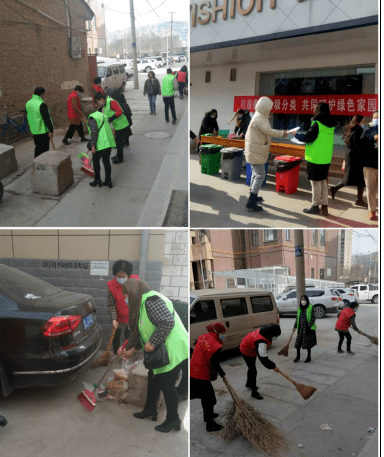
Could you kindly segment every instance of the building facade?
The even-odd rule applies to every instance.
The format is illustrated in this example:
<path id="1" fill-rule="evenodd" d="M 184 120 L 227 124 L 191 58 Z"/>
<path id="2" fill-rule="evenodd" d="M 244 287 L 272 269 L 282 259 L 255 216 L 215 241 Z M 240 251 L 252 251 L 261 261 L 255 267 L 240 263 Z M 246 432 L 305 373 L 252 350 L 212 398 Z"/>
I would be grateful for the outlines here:
<path id="1" fill-rule="evenodd" d="M 88 55 L 95 54 L 102 56 L 107 56 L 107 45 L 106 30 L 105 11 L 104 4 L 101 5 L 93 0 L 86 0 L 89 6 L 94 13 L 93 19 L 87 22 L 87 49 Z"/>
<path id="2" fill-rule="evenodd" d="M 338 246 L 338 280 L 344 280 L 346 275 L 351 269 L 352 255 L 352 230 L 348 229 L 339 231 Z"/>

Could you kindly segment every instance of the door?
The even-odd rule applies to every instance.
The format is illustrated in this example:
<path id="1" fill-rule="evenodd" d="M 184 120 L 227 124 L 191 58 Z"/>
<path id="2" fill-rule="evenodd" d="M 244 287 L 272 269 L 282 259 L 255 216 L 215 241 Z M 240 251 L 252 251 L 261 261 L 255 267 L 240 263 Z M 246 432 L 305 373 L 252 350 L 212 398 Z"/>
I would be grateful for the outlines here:
<path id="1" fill-rule="evenodd" d="M 245 295 L 240 297 L 224 298 L 219 299 L 222 316 L 221 322 L 226 326 L 227 330 L 223 348 L 228 349 L 238 347 L 243 337 L 252 330 L 250 324 L 250 313 Z"/>
<path id="2" fill-rule="evenodd" d="M 263 326 L 275 324 L 277 323 L 277 311 L 274 307 L 273 301 L 271 295 L 259 296 L 254 296 L 250 295 L 250 301 L 252 314 L 251 314 L 249 319 L 252 330 L 254 330 Z"/>
<path id="3" fill-rule="evenodd" d="M 113 81 L 113 85 L 116 89 L 120 88 L 119 74 L 119 70 L 117 66 L 113 66 L 112 69 L 113 77 L 112 75 Z"/>
<path id="4" fill-rule="evenodd" d="M 280 302 L 281 306 L 280 307 L 280 311 L 285 313 L 290 312 L 288 313 L 293 313 L 297 311 L 297 291 L 293 291 L 284 296 L 286 297 L 285 301 L 283 296 Z"/>
<path id="5" fill-rule="evenodd" d="M 104 86 L 110 87 L 109 86 L 113 85 L 112 67 L 108 67 L 106 70 L 106 75 L 105 77 Z"/>
<path id="6" fill-rule="evenodd" d="M 359 286 L 359 299 L 362 300 L 368 300 L 369 298 L 369 289 L 368 285 L 363 285 Z"/>
<path id="7" fill-rule="evenodd" d="M 215 303 L 214 299 L 206 299 L 202 298 L 197 300 L 193 305 L 190 311 L 190 347 L 193 348 L 195 342 L 200 335 L 207 333 L 206 326 L 217 321 L 218 319 Z"/>

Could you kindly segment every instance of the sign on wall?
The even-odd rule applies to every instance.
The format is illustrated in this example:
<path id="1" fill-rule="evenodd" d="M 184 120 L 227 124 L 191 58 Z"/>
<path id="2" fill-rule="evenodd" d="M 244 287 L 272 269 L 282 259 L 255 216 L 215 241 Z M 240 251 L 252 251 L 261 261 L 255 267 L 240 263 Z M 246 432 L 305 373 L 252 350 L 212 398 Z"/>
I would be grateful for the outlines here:
<path id="1" fill-rule="evenodd" d="M 109 261 L 91 261 L 90 270 L 90 275 L 108 276 L 109 274 Z"/>
<path id="2" fill-rule="evenodd" d="M 356 114 L 369 117 L 378 109 L 378 95 L 374 94 L 360 94 L 356 95 L 332 95 L 310 96 L 268 96 L 274 103 L 271 113 L 298 114 L 313 114 L 315 106 L 320 102 L 324 102 L 329 104 L 332 115 L 352 116 Z M 234 112 L 240 109 L 246 109 L 251 112 L 255 111 L 255 104 L 262 96 L 234 96 Z"/>

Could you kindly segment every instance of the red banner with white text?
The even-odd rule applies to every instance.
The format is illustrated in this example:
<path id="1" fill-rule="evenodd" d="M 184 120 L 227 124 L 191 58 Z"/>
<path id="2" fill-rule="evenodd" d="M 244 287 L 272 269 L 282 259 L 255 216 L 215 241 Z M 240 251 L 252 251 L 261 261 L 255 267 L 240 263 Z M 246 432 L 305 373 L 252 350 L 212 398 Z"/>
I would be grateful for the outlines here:
<path id="1" fill-rule="evenodd" d="M 268 96 L 274 103 L 271 113 L 298 114 L 305 114 L 312 115 L 315 107 L 319 102 L 324 102 L 329 104 L 331 113 L 333 115 L 352 116 L 358 114 L 365 116 L 372 116 L 373 113 L 378 110 L 378 95 L 374 94 L 360 94 L 356 95 L 333 95 L 311 96 Z M 246 109 L 251 112 L 255 111 L 254 107 L 256 103 L 261 96 L 234 96 L 234 112 L 240 109 Z"/>

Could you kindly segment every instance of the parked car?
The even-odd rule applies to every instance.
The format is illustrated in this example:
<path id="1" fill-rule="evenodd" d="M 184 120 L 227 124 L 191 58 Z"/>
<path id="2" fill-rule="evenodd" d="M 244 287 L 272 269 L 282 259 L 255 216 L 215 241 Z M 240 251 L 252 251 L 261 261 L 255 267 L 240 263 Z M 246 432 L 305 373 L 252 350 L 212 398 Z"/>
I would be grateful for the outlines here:
<path id="1" fill-rule="evenodd" d="M 316 288 L 306 289 L 306 294 L 309 298 L 310 302 L 313 306 L 316 318 L 322 318 L 327 314 L 336 314 L 338 310 L 340 302 L 342 302 L 342 298 L 336 290 L 329 288 L 318 289 Z M 292 314 L 296 314 L 297 310 L 297 290 L 293 290 L 289 292 L 275 297 L 280 316 Z"/>
<path id="2" fill-rule="evenodd" d="M 164 66 L 165 64 L 165 59 L 163 57 L 159 56 L 156 56 L 151 58 L 154 59 L 158 62 L 158 68 Z"/>
<path id="3" fill-rule="evenodd" d="M 122 59 L 117 62 L 117 63 L 125 65 L 124 66 L 127 78 L 127 80 L 132 77 L 133 77 L 132 62 L 128 60 Z"/>
<path id="4" fill-rule="evenodd" d="M 0 264 L 0 394 L 7 396 L 11 394 L 14 388 L 43 387 L 60 385 L 72 379 L 92 363 L 100 348 L 102 337 L 102 329 L 96 318 L 96 306 L 92 295 L 64 291 L 22 271 Z"/>
<path id="5" fill-rule="evenodd" d="M 357 293 L 357 297 L 356 299 L 358 303 L 360 303 L 366 301 L 370 301 L 375 304 L 377 304 L 379 299 L 379 288 L 377 285 L 371 284 L 359 284 L 351 286 L 351 289 L 356 291 Z"/>
<path id="6" fill-rule="evenodd" d="M 102 64 L 98 64 L 97 69 L 97 75 L 102 79 L 101 84 L 104 90 L 110 87 L 115 87 L 116 89 L 120 89 L 124 92 L 126 86 L 127 76 L 125 68 L 123 64 L 119 63 L 111 64 L 104 63 Z"/>
<path id="7" fill-rule="evenodd" d="M 146 72 L 147 73 L 153 69 L 152 67 L 154 64 L 150 62 L 146 59 L 138 59 L 137 62 L 138 71 Z M 133 64 L 131 68 L 133 71 Z"/>
<path id="8" fill-rule="evenodd" d="M 343 302 L 348 305 L 350 302 L 355 301 L 357 297 L 357 293 L 354 289 L 344 288 L 336 288 L 332 289 L 335 290 L 339 293 L 342 298 Z"/>
<path id="9" fill-rule="evenodd" d="M 198 336 L 207 332 L 206 327 L 209 324 L 218 321 L 222 322 L 227 328 L 226 337 L 224 341 L 223 350 L 231 349 L 239 346 L 241 341 L 245 335 L 264 325 L 279 324 L 279 316 L 278 311 L 273 294 L 269 291 L 254 289 L 208 289 L 202 290 L 190 291 L 190 345 L 192 349 Z"/>

